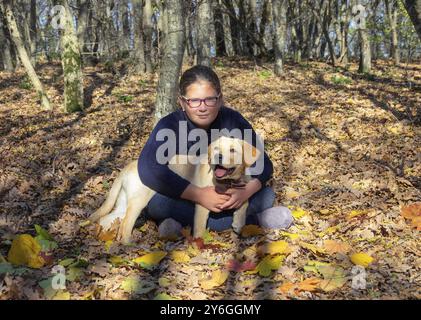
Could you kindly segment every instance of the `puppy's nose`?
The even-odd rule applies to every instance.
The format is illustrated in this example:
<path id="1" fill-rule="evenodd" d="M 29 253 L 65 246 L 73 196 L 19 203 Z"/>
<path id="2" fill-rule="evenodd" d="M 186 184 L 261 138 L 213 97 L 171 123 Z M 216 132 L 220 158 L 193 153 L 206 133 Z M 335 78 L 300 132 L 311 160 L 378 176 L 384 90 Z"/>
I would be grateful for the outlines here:
<path id="1" fill-rule="evenodd" d="M 219 164 L 223 163 L 223 156 L 224 155 L 220 154 L 218 156 L 218 162 Z"/>

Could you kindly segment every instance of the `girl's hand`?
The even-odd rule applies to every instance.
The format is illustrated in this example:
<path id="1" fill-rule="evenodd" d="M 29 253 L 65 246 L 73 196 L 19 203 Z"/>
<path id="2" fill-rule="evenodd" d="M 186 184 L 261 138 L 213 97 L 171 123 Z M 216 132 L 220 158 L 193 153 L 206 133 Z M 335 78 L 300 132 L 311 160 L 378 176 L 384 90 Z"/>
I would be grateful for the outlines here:
<path id="1" fill-rule="evenodd" d="M 241 188 L 231 188 L 226 191 L 225 194 L 230 195 L 231 198 L 226 202 L 225 202 L 221 208 L 223 210 L 237 209 L 241 207 L 252 195 L 260 189 L 262 185 L 258 179 L 253 179 L 246 184 L 245 188 L 239 189 Z"/>
<path id="2" fill-rule="evenodd" d="M 196 202 L 211 211 L 214 212 L 218 213 L 222 211 L 221 206 L 224 204 L 228 201 L 229 201 L 231 196 L 227 194 L 220 194 L 215 191 L 215 187 L 203 187 L 205 188 L 200 188 L 200 191 L 196 200 Z"/>

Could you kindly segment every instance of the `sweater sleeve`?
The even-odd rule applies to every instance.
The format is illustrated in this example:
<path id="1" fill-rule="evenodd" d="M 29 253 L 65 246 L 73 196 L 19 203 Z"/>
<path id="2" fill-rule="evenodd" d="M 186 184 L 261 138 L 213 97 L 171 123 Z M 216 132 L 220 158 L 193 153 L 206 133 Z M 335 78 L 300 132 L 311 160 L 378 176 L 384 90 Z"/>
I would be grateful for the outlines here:
<path id="1" fill-rule="evenodd" d="M 273 173 L 273 166 L 272 162 L 266 152 L 263 149 L 263 170 L 261 173 L 257 174 L 250 175 L 254 178 L 257 178 L 261 183 L 263 187 L 266 183 L 271 177 Z M 238 122 L 239 122 L 238 126 L 244 133 L 243 129 L 251 129 L 252 135 L 252 145 L 257 148 L 257 135 L 250 123 L 238 112 L 237 111 L 238 118 Z M 252 167 L 256 167 L 257 161 L 251 166 Z M 264 147 L 262 144 L 261 148 L 264 149 Z"/>
<path id="2" fill-rule="evenodd" d="M 183 178 L 171 170 L 168 166 L 168 162 L 164 163 L 161 163 L 157 160 L 158 148 L 167 141 L 158 141 L 157 136 L 158 132 L 162 129 L 169 129 L 176 133 L 177 129 L 176 120 L 165 117 L 160 120 L 155 127 L 140 154 L 138 161 L 138 171 L 140 179 L 146 186 L 157 192 L 169 197 L 176 198 L 180 198 L 181 195 L 190 183 L 189 181 Z"/>

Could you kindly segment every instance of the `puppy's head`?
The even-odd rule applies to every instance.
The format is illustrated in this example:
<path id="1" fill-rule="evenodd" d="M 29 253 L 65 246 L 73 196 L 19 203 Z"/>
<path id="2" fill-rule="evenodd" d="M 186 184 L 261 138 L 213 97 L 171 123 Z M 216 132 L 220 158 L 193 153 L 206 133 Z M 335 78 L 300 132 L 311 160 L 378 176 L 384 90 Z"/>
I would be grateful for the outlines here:
<path id="1" fill-rule="evenodd" d="M 257 159 L 260 153 L 255 147 L 240 139 L 231 137 L 222 136 L 209 145 L 208 150 L 208 156 L 209 162 L 213 171 L 214 177 L 216 180 L 222 182 L 227 179 L 234 180 L 239 180 L 245 173 L 245 169 L 253 164 Z"/>

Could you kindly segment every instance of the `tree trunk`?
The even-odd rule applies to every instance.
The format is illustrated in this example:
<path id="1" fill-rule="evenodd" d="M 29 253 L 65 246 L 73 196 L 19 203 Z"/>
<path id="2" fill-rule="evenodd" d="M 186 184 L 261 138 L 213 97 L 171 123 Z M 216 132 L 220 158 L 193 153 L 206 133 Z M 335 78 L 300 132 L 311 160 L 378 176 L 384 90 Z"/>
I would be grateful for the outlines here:
<path id="1" fill-rule="evenodd" d="M 9 31 L 7 28 L 5 17 L 1 14 L 1 9 L 0 11 L 0 43 L 2 43 L 1 54 L 2 63 L 1 68 L 2 66 L 3 70 L 11 72 L 15 71 L 15 67 L 13 59 L 12 43 Z"/>
<path id="2" fill-rule="evenodd" d="M 250 14 L 249 23 L 247 27 L 248 31 L 256 37 L 257 35 L 258 37 L 257 28 L 257 17 L 256 0 L 250 0 L 248 1 L 249 5 L 249 10 Z M 257 55 L 257 45 L 252 40 L 250 36 L 247 37 L 247 42 L 249 49 L 250 54 L 253 56 Z"/>
<path id="3" fill-rule="evenodd" d="M 265 42 L 265 34 L 266 26 L 267 26 L 270 19 L 270 0 L 264 0 L 262 4 L 262 8 L 260 24 L 259 31 L 259 38 L 261 39 L 264 44 Z M 262 54 L 262 52 L 259 53 Z"/>
<path id="4" fill-rule="evenodd" d="M 155 122 L 177 109 L 177 105 L 178 83 L 181 69 L 185 43 L 184 19 L 183 0 L 169 0 L 165 2 L 165 5 L 164 11 L 167 16 L 167 25 L 164 45 L 163 46 L 163 58 L 162 56 L 157 89 L 157 95 L 155 109 Z"/>
<path id="5" fill-rule="evenodd" d="M 37 61 L 36 57 L 37 45 L 37 9 L 36 0 L 31 0 L 30 11 L 30 50 L 33 64 L 35 65 L 36 61 Z"/>
<path id="6" fill-rule="evenodd" d="M 225 56 L 226 54 L 226 49 L 225 42 L 226 44 L 224 29 L 224 23 L 220 5 L 218 3 L 214 8 L 214 21 L 216 48 L 216 55 L 219 56 Z"/>
<path id="7" fill-rule="evenodd" d="M 398 11 L 397 4 L 396 0 L 385 0 L 386 13 L 387 13 L 388 18 L 391 30 L 391 37 L 390 56 L 394 61 L 394 62 L 397 66 L 400 62 L 400 56 L 398 38 L 397 23 Z"/>
<path id="8" fill-rule="evenodd" d="M 133 0 L 134 24 L 134 48 L 135 70 L 136 73 L 144 73 L 146 70 L 145 60 L 144 45 L 144 40 L 143 33 L 144 35 L 143 26 L 143 18 L 142 20 L 143 11 L 142 0 Z"/>
<path id="9" fill-rule="evenodd" d="M 285 43 L 287 24 L 286 18 L 287 10 L 287 0 L 272 0 L 272 12 L 274 28 L 274 42 L 275 60 L 274 71 L 277 76 L 283 75 L 284 71 L 283 65 L 284 55 Z"/>
<path id="10" fill-rule="evenodd" d="M 235 52 L 234 51 L 233 43 L 231 26 L 230 22 L 230 18 L 225 12 L 221 12 L 223 23 L 223 29 L 225 45 L 226 54 L 229 56 L 234 56 Z M 222 0 L 218 0 L 218 4 L 219 8 L 222 8 L 223 4 L 222 5 Z"/>
<path id="11" fill-rule="evenodd" d="M 196 27 L 197 41 L 197 64 L 208 66 L 211 66 L 211 29 L 212 21 L 211 0 L 201 0 L 198 5 L 198 11 Z"/>
<path id="12" fill-rule="evenodd" d="M 152 66 L 152 37 L 153 33 L 152 16 L 153 13 L 151 0 L 145 0 L 145 5 L 143 11 L 143 19 L 144 41 L 144 52 L 146 72 L 151 74 L 153 69 Z"/>
<path id="13" fill-rule="evenodd" d="M 68 0 L 59 0 L 60 4 L 64 6 L 65 10 L 64 25 L 61 36 L 61 56 L 64 78 L 64 87 L 65 109 L 68 112 L 82 111 L 84 98 L 83 93 L 83 85 L 82 62 L 80 51 L 80 46 L 78 42 L 77 33 L 73 21 L 73 16 L 68 3 Z"/>
<path id="14" fill-rule="evenodd" d="M 231 37 L 235 56 L 236 55 L 240 55 L 242 54 L 241 49 L 240 28 L 237 17 L 233 2 L 230 0 L 222 0 L 226 9 L 227 13 L 229 16 L 229 21 L 231 33 Z"/>
<path id="15" fill-rule="evenodd" d="M 78 17 L 77 34 L 78 42 L 80 47 L 80 51 L 81 53 L 87 51 L 87 48 L 85 44 L 86 43 L 85 39 L 86 39 L 87 30 L 89 14 L 90 2 L 89 0 L 79 0 L 79 8 Z"/>
<path id="16" fill-rule="evenodd" d="M 418 36 L 421 41 L 421 0 L 404 0 L 404 5 L 409 15 L 418 35 Z"/>
<path id="17" fill-rule="evenodd" d="M 36 73 L 26 50 L 21 36 L 12 10 L 13 6 L 13 0 L 5 0 L 0 3 L 0 7 L 6 19 L 8 28 L 13 42 L 18 52 L 19 57 L 21 61 L 24 66 L 29 78 L 35 89 L 41 102 L 42 107 L 47 110 L 51 110 L 51 106 L 49 102 L 48 98 L 45 93 L 43 86 Z"/>
<path id="18" fill-rule="evenodd" d="M 359 18 L 356 22 L 358 31 L 360 47 L 359 71 L 361 73 L 369 73 L 371 70 L 372 57 L 371 48 L 368 31 L 366 24 L 366 18 L 364 14 L 357 12 Z M 360 0 L 356 2 L 360 5 Z"/>

